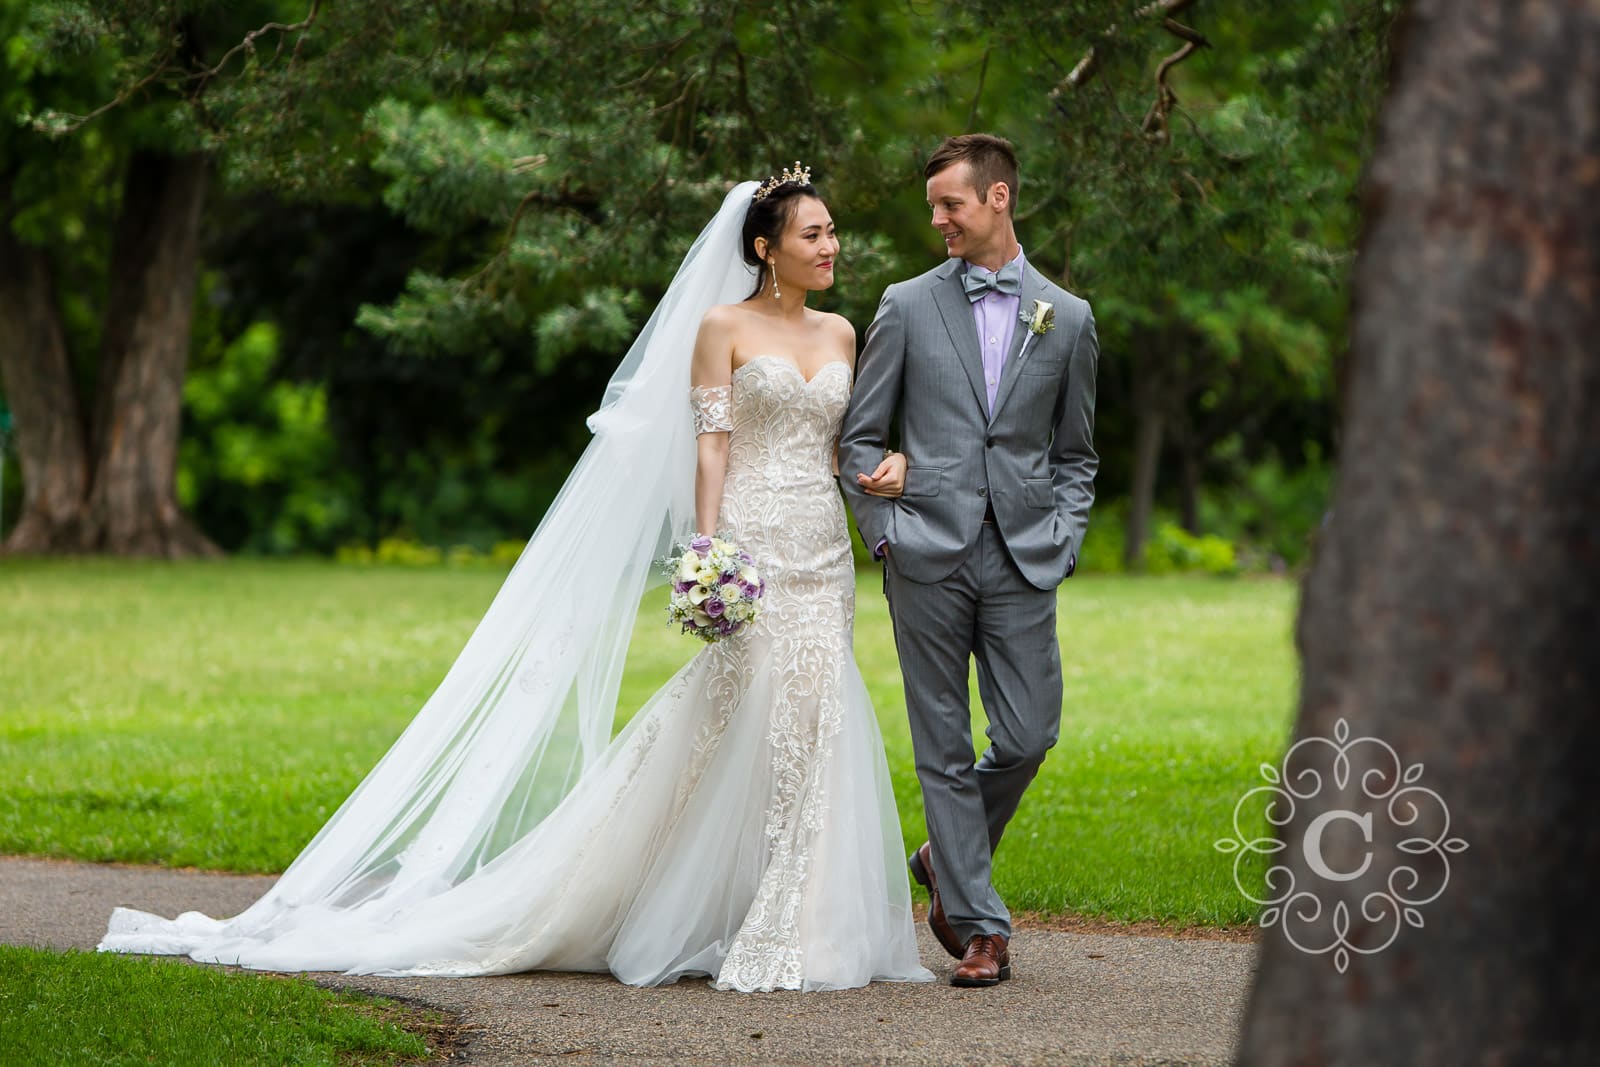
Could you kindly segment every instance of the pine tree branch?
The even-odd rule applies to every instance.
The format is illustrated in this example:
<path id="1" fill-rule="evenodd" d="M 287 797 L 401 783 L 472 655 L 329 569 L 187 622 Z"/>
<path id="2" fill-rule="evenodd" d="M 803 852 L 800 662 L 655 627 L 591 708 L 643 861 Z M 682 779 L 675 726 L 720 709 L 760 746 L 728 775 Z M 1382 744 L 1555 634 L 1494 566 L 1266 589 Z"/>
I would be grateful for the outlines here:
<path id="1" fill-rule="evenodd" d="M 318 17 L 321 0 L 311 0 L 309 9 L 304 19 L 299 22 L 291 24 L 271 22 L 247 33 L 241 41 L 222 56 L 215 66 L 191 76 L 190 80 L 198 80 L 199 84 L 194 91 L 198 95 L 211 78 L 218 74 L 241 50 L 254 53 L 256 40 L 270 32 L 277 32 L 280 55 L 284 38 L 291 33 L 301 33 L 312 26 Z"/>
<path id="2" fill-rule="evenodd" d="M 1067 75 L 1048 95 L 1052 100 L 1069 91 L 1075 91 L 1087 83 L 1100 68 L 1100 55 L 1097 46 L 1091 46 Z M 1132 19 L 1141 20 L 1158 15 L 1162 16 L 1165 23 L 1171 21 L 1170 17 L 1192 6 L 1197 0 L 1153 0 L 1132 12 Z M 1100 35 L 1108 40 L 1116 36 L 1120 28 L 1119 24 L 1113 23 Z"/>
<path id="3" fill-rule="evenodd" d="M 174 69 L 174 59 L 183 44 L 183 35 L 180 31 L 168 44 L 143 77 L 127 85 L 110 100 L 88 113 L 79 115 L 48 111 L 30 121 L 34 129 L 49 136 L 58 137 L 74 133 L 98 117 L 122 106 L 142 90 Z M 305 31 L 315 23 L 323 0 L 311 0 L 306 17 L 299 22 L 290 24 L 271 22 L 247 33 L 241 41 L 222 56 L 214 66 L 187 74 L 180 81 L 198 83 L 189 95 L 197 100 L 210 79 L 218 74 L 241 51 L 254 52 L 256 41 L 267 33 L 279 33 L 278 55 L 281 55 L 283 40 L 291 33 L 300 33 L 290 60 L 298 58 Z"/>
<path id="4" fill-rule="evenodd" d="M 74 115 L 56 111 L 52 109 L 30 119 L 29 123 L 35 131 L 50 137 L 62 137 L 73 133 L 100 116 L 121 106 L 142 90 L 171 69 L 171 61 L 177 49 L 177 41 L 172 41 L 158 57 L 151 69 L 141 79 L 126 86 L 112 99 L 85 115 Z"/>
<path id="5" fill-rule="evenodd" d="M 1170 134 L 1168 122 L 1171 111 L 1176 104 L 1176 96 L 1167 79 L 1170 70 L 1203 47 L 1210 47 L 1209 41 L 1192 28 L 1183 25 L 1170 18 L 1165 18 L 1162 28 L 1185 42 L 1179 50 L 1165 57 L 1159 66 L 1156 75 L 1157 97 L 1141 125 L 1142 132 L 1156 141 L 1166 141 Z"/>

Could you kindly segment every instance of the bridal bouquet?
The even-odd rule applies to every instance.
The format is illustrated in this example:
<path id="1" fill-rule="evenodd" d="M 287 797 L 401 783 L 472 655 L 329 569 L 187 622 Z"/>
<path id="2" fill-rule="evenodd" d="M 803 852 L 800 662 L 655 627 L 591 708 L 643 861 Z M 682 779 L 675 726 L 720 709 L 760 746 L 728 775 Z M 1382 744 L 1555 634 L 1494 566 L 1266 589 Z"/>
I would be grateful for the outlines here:
<path id="1" fill-rule="evenodd" d="M 709 643 L 727 637 L 758 616 L 765 585 L 751 556 L 736 545 L 720 537 L 697 535 L 684 548 L 680 556 L 666 561 L 673 590 L 667 609 L 669 620 L 681 624 L 681 629 Z"/>

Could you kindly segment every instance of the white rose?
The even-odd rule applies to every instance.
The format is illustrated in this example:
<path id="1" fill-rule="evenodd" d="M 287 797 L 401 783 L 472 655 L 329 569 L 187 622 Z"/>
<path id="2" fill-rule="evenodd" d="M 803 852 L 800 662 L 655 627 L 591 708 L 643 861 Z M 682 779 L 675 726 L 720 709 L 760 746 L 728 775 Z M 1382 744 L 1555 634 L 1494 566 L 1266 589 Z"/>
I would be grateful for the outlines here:
<path id="1" fill-rule="evenodd" d="M 743 594 L 741 589 L 737 584 L 731 583 L 721 585 L 718 594 L 724 603 L 731 604 L 737 602 Z"/>
<path id="2" fill-rule="evenodd" d="M 678 580 L 683 581 L 694 581 L 698 579 L 702 562 L 698 554 L 690 549 L 681 557 L 678 569 Z"/>

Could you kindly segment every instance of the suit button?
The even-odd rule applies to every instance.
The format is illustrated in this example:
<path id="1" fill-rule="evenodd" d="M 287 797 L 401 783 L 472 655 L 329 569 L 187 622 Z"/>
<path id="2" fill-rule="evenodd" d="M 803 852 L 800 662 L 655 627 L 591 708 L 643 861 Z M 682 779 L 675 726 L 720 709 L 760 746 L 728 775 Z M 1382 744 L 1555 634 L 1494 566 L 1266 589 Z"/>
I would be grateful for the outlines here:
<path id="1" fill-rule="evenodd" d="M 995 440 L 993 436 L 988 436 L 985 441 L 985 448 L 993 448 L 995 444 Z"/>
<path id="2" fill-rule="evenodd" d="M 987 496 L 988 491 L 986 487 L 978 487 L 977 494 L 981 497 Z"/>

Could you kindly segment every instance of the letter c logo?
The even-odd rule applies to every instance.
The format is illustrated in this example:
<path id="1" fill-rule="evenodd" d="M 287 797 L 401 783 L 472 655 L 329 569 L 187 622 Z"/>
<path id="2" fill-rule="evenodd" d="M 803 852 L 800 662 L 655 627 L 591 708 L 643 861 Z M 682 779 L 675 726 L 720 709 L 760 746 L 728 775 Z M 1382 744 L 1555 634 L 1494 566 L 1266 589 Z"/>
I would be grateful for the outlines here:
<path id="1" fill-rule="evenodd" d="M 1350 881 L 1360 877 L 1370 866 L 1373 858 L 1369 849 L 1360 867 L 1352 872 L 1337 872 L 1329 867 L 1322 853 L 1322 837 L 1329 824 L 1337 819 L 1349 820 L 1360 826 L 1364 841 L 1370 845 L 1372 841 L 1372 817 L 1370 812 L 1359 816 L 1348 810 L 1339 809 L 1325 812 L 1315 818 L 1305 834 L 1304 844 L 1307 861 L 1312 870 L 1322 878 L 1338 881 Z"/>

